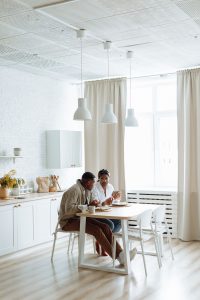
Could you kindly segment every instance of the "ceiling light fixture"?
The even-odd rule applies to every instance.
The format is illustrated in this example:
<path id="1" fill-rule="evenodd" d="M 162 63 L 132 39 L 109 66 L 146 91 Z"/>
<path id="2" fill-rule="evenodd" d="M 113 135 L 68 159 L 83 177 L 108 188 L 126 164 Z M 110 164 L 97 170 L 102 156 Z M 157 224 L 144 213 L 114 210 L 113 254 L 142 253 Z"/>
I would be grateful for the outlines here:
<path id="1" fill-rule="evenodd" d="M 129 98 L 130 104 L 128 105 L 130 105 L 127 111 L 127 116 L 125 122 L 125 126 L 130 127 L 136 127 L 138 126 L 138 122 L 135 116 L 134 109 L 132 107 L 132 84 L 131 86 L 132 80 L 131 72 L 132 70 L 132 66 L 131 64 L 133 53 L 132 51 L 128 51 L 127 54 L 127 59 L 129 59 L 130 63 L 129 74 L 130 78 L 129 76 L 130 82 L 129 81 L 130 95 L 129 93 L 130 100 Z"/>
<path id="2" fill-rule="evenodd" d="M 107 50 L 107 56 L 108 70 L 107 87 L 107 95 L 108 103 L 107 103 L 105 108 L 105 112 L 101 121 L 102 123 L 111 124 L 116 124 L 117 122 L 117 118 L 114 113 L 113 110 L 113 104 L 109 102 L 110 91 L 109 86 L 109 75 L 110 77 L 109 70 L 110 65 L 109 56 L 109 52 L 111 45 L 111 41 L 106 41 L 104 44 L 104 49 Z"/>
<path id="3" fill-rule="evenodd" d="M 74 114 L 74 120 L 81 120 L 85 121 L 86 120 L 90 120 L 92 119 L 91 114 L 87 107 L 86 103 L 86 99 L 84 99 L 83 94 L 83 62 L 82 39 L 85 35 L 85 29 L 79 29 L 81 30 L 77 31 L 77 38 L 80 38 L 81 46 L 81 98 L 78 99 L 78 107 Z"/>

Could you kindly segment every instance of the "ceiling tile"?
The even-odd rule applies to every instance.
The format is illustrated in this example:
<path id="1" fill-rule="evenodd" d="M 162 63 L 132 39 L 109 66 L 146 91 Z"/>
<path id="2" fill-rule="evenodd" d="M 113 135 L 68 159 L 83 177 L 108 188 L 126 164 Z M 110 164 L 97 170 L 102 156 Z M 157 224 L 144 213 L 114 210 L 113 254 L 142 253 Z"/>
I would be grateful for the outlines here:
<path id="1" fill-rule="evenodd" d="M 31 8 L 21 2 L 12 0 L 1 0 L 0 3 L 0 17 L 8 16 L 14 14 L 20 13 L 20 12 L 29 10 Z"/>

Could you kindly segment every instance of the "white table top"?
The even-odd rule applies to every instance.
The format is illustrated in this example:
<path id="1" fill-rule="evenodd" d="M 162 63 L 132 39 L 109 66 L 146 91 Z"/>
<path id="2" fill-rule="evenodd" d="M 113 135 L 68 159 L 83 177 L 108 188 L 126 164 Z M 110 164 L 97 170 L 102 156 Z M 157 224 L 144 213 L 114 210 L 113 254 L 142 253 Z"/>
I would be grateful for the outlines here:
<path id="1" fill-rule="evenodd" d="M 158 206 L 159 205 L 143 204 L 130 204 L 129 202 L 128 206 L 118 207 L 113 206 L 110 211 L 98 212 L 93 213 L 95 214 L 88 213 L 90 212 L 84 213 L 77 213 L 77 216 L 85 216 L 91 218 L 95 218 L 114 219 L 118 219 L 125 220 L 136 219 L 138 215 L 139 215 L 148 209 L 155 210 Z"/>

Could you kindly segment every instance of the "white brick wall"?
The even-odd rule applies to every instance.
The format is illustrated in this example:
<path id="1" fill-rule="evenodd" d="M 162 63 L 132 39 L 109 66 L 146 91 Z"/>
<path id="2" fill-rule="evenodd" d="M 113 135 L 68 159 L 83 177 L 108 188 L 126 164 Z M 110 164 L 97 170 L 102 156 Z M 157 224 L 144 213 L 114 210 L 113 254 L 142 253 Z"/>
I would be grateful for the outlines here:
<path id="1" fill-rule="evenodd" d="M 18 159 L 15 164 L 10 160 L 0 159 L 0 175 L 13 168 L 17 169 L 17 176 L 26 178 L 29 182 L 35 182 L 36 176 L 43 176 L 52 173 L 61 175 L 60 181 L 63 187 L 68 187 L 80 176 L 83 170 L 82 168 L 59 170 L 50 170 L 46 169 L 46 156 L 45 131 L 51 129 L 83 130 L 83 126 L 82 122 L 73 121 L 73 114 L 77 105 L 77 96 L 76 87 L 71 85 L 67 82 L 55 80 L 12 69 L 0 67 L 0 154 L 13 155 L 13 147 L 22 147 L 24 159 Z"/>

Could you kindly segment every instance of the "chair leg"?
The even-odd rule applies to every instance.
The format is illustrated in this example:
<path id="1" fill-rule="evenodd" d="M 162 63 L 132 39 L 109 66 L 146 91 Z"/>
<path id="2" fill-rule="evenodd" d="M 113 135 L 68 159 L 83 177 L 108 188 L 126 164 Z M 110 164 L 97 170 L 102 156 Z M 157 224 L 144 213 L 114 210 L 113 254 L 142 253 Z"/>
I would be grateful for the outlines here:
<path id="1" fill-rule="evenodd" d="M 160 268 L 162 267 L 161 255 L 160 254 L 158 242 L 157 236 L 154 235 L 154 241 L 156 254 L 158 262 L 159 269 Z"/>
<path id="2" fill-rule="evenodd" d="M 57 233 L 55 232 L 52 234 L 54 235 L 54 239 L 53 244 L 51 257 L 51 261 L 53 261 L 54 252 L 55 248 L 55 245 L 57 237 Z"/>
<path id="3" fill-rule="evenodd" d="M 172 248 L 171 240 L 171 236 L 168 228 L 167 226 L 167 237 L 170 250 L 172 258 L 172 260 L 174 260 L 174 256 Z"/>
<path id="4" fill-rule="evenodd" d="M 69 254 L 71 242 L 72 234 L 71 232 L 69 235 L 68 244 L 67 254 L 68 252 Z"/>
<path id="5" fill-rule="evenodd" d="M 140 242 L 142 255 L 145 272 L 146 277 L 147 275 L 146 261 L 145 259 L 144 250 L 143 241 L 141 240 Z"/>
<path id="6" fill-rule="evenodd" d="M 72 245 L 71 250 L 71 254 L 73 252 L 75 239 L 79 237 L 79 235 L 74 233 L 73 236 Z"/>

